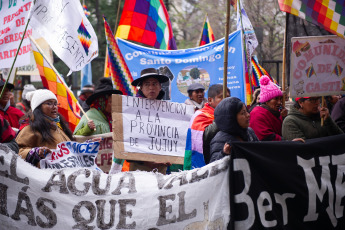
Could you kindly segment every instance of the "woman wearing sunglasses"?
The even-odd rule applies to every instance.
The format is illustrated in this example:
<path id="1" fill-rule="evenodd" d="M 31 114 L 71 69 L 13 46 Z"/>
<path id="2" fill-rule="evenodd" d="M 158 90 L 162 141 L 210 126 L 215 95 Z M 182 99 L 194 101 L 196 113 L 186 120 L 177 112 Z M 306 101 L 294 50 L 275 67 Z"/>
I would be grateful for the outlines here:
<path id="1" fill-rule="evenodd" d="M 321 100 L 320 97 L 300 97 L 295 99 L 296 100 L 294 104 L 289 111 L 288 116 L 284 119 L 282 129 L 282 134 L 284 139 L 291 140 L 295 138 L 309 139 L 341 134 L 343 133 L 341 129 L 337 126 L 330 116 L 329 110 L 325 107 L 321 107 L 320 104 Z M 324 119 L 324 123 L 321 127 L 321 119 Z"/>
<path id="2" fill-rule="evenodd" d="M 58 112 L 58 102 L 56 96 L 49 90 L 44 89 L 42 90 L 38 90 L 27 93 L 26 97 L 31 103 L 31 108 L 32 112 L 28 114 L 29 120 L 29 125 L 25 126 L 19 133 L 16 139 L 19 147 L 19 155 L 26 161 L 39 167 L 39 163 L 41 159 L 45 158 L 46 155 L 51 152 L 50 149 L 55 149 L 58 143 L 72 140 L 72 133 L 62 116 Z"/>

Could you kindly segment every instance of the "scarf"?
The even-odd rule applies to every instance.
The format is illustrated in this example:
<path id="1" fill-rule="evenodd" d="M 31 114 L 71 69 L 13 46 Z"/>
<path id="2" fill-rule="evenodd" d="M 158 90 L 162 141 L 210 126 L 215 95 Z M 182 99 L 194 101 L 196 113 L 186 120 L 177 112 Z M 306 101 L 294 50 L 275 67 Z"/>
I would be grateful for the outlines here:
<path id="1" fill-rule="evenodd" d="M 90 108 L 94 108 L 97 109 L 108 122 L 111 133 L 112 131 L 112 118 L 111 113 L 106 112 L 105 110 L 108 103 L 108 99 L 109 95 L 103 95 L 94 100 L 90 106 Z"/>
<path id="2" fill-rule="evenodd" d="M 280 112 L 272 109 L 268 106 L 265 104 L 261 104 L 260 106 L 266 109 L 272 113 L 275 117 L 280 118 Z"/>
<path id="3" fill-rule="evenodd" d="M 46 119 L 47 119 L 52 123 L 53 123 L 62 130 L 63 130 L 60 122 L 60 117 L 58 116 L 55 118 L 50 117 L 46 115 L 44 115 Z"/>

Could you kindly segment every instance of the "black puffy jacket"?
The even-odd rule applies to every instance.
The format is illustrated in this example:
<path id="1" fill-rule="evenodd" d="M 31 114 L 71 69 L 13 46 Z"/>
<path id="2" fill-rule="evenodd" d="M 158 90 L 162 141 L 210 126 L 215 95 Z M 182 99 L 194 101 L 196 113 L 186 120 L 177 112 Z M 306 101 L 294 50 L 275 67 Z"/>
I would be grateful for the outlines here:
<path id="1" fill-rule="evenodd" d="M 214 114 L 215 118 L 215 122 L 219 130 L 220 130 L 212 140 L 211 143 L 211 158 L 210 162 L 215 161 L 224 157 L 223 148 L 225 143 L 227 142 L 231 144 L 232 141 L 241 141 L 241 140 L 250 142 L 259 141 L 253 130 L 250 127 L 246 129 L 240 127 L 237 121 L 237 113 L 242 109 L 243 103 L 238 98 L 234 97 L 228 97 L 230 98 L 223 99 L 216 108 Z"/>

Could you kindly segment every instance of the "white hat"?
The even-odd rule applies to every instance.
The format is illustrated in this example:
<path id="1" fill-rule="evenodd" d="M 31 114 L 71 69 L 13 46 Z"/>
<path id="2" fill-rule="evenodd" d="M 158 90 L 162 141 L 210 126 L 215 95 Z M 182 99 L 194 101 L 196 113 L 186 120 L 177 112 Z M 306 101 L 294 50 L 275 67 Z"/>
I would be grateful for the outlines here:
<path id="1" fill-rule="evenodd" d="M 26 94 L 29 92 L 34 91 L 37 89 L 33 86 L 35 85 L 30 84 L 26 84 L 28 85 L 25 85 L 22 93 L 22 98 L 27 100 L 26 98 Z"/>
<path id="2" fill-rule="evenodd" d="M 57 100 L 57 98 L 54 93 L 49 90 L 45 89 L 39 89 L 39 90 L 28 92 L 26 95 L 26 99 L 31 102 L 31 108 L 33 112 L 39 105 L 48 100 L 54 99 Z"/>

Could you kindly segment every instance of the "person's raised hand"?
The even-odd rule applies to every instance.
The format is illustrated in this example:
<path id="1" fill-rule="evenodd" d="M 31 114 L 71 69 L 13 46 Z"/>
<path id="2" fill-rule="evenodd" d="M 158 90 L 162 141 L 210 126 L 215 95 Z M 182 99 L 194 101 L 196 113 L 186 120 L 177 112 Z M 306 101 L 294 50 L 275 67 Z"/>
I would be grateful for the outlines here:
<path id="1" fill-rule="evenodd" d="M 89 120 L 87 123 L 88 125 L 91 130 L 95 130 L 95 124 L 93 120 Z"/>
<path id="2" fill-rule="evenodd" d="M 320 117 L 325 120 L 330 116 L 328 108 L 324 107 L 323 107 L 319 109 L 320 113 Z"/>

